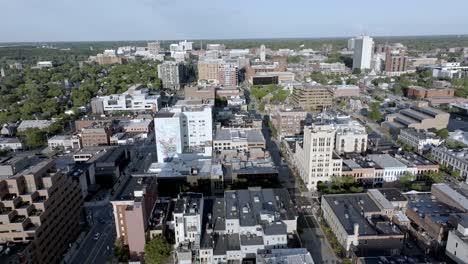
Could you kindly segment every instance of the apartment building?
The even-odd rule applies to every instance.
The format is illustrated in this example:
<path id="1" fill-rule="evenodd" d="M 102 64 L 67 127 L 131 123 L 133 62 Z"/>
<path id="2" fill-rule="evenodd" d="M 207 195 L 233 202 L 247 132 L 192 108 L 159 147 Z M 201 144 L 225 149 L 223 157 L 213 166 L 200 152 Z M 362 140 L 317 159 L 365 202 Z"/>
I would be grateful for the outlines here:
<path id="1" fill-rule="evenodd" d="M 352 250 L 359 252 L 385 251 L 390 255 L 399 254 L 403 248 L 403 241 L 404 235 L 396 226 L 391 223 L 390 218 L 393 214 L 394 209 L 392 204 L 379 192 L 374 193 L 351 194 L 329 195 L 323 195 L 321 205 L 323 217 L 335 235 L 338 241 L 348 253 Z"/>
<path id="2" fill-rule="evenodd" d="M 421 102 L 402 110 L 395 114 L 390 114 L 386 116 L 386 121 L 382 122 L 381 127 L 386 130 L 395 135 L 399 134 L 400 130 L 408 128 L 413 128 L 417 130 L 423 130 L 434 129 L 439 130 L 447 127 L 450 115 L 445 112 L 428 106 L 428 104 L 424 102 Z"/>
<path id="3" fill-rule="evenodd" d="M 158 76 L 162 82 L 162 87 L 165 89 L 179 90 L 183 84 L 187 82 L 188 77 L 187 66 L 183 63 L 170 61 L 166 61 L 158 65 Z"/>
<path id="4" fill-rule="evenodd" d="M 261 130 L 255 129 L 231 128 L 220 128 L 216 130 L 215 136 L 213 140 L 213 149 L 216 150 L 229 150 L 229 149 L 241 151 L 248 151 L 254 148 L 260 148 L 265 149 L 265 139 L 262 134 Z"/>
<path id="5" fill-rule="evenodd" d="M 293 104 L 305 110 L 315 111 L 319 112 L 327 108 L 332 106 L 333 102 L 333 96 L 331 91 L 327 87 L 319 85 L 304 84 L 300 85 L 293 85 L 293 91 L 291 96 L 291 100 Z"/>
<path id="6" fill-rule="evenodd" d="M 149 236 L 147 233 L 149 225 L 149 220 L 156 202 L 157 196 L 157 183 L 154 177 L 144 177 L 140 178 L 136 177 L 132 177 L 127 183 L 121 193 L 116 199 L 111 201 L 113 212 L 117 236 L 117 239 L 121 240 L 123 244 L 129 246 L 130 256 L 141 256 L 144 252 L 145 245 Z"/>
<path id="7" fill-rule="evenodd" d="M 438 147 L 432 148 L 431 153 L 433 157 L 438 163 L 448 167 L 454 170 L 459 172 L 462 177 L 468 177 L 468 149 L 458 149 L 460 150 L 453 149 L 449 149 L 445 147 L 441 146 L 442 147 Z"/>
<path id="8" fill-rule="evenodd" d="M 218 73 L 218 77 L 217 79 L 219 84 L 225 86 L 231 87 L 235 87 L 238 85 L 239 73 L 239 69 L 237 65 L 231 64 L 221 64 L 223 65 L 219 65 Z"/>
<path id="9" fill-rule="evenodd" d="M 302 134 L 306 118 L 307 118 L 307 112 L 300 109 L 288 108 L 282 108 L 284 109 L 279 109 L 270 115 L 272 125 L 273 125 L 276 130 L 278 140 L 285 137 L 294 136 Z"/>
<path id="10" fill-rule="evenodd" d="M 335 134 L 335 130 L 332 125 L 312 124 L 314 125 L 304 127 L 304 138 L 302 142 L 296 142 L 295 160 L 301 177 L 309 190 L 315 190 L 318 183 L 329 181 L 332 176 L 340 176 L 342 168 L 342 160 L 334 155 Z"/>
<path id="11" fill-rule="evenodd" d="M 79 184 L 55 167 L 54 160 L 44 160 L 27 167 L 11 176 L 2 178 L 0 182 L 1 188 L 0 194 L 2 202 L 0 209 L 2 213 L 0 228 L 0 244 L 4 246 L 8 243 L 16 243 L 17 253 L 5 258 L 9 258 L 8 263 L 58 263 L 67 250 L 70 243 L 74 242 L 80 232 L 80 216 L 83 205 Z"/>
<path id="12" fill-rule="evenodd" d="M 180 102 L 171 108 L 163 109 L 155 115 L 154 123 L 155 125 L 156 143 L 158 156 L 158 162 L 162 162 L 183 153 L 193 152 L 203 153 L 202 156 L 211 156 L 212 143 L 213 139 L 212 109 L 212 105 L 206 104 L 199 100 L 185 100 Z"/>
<path id="13" fill-rule="evenodd" d="M 404 49 L 392 49 L 386 51 L 385 64 L 384 71 L 385 71 L 387 75 L 396 76 L 406 72 L 408 68 L 409 58 L 406 54 L 406 50 Z"/>
<path id="14" fill-rule="evenodd" d="M 103 96 L 97 97 L 92 99 L 91 104 L 92 112 L 95 114 L 102 114 L 115 111 L 122 111 L 143 112 L 147 111 L 156 112 L 160 109 L 160 95 L 149 95 L 149 89 L 145 88 L 140 84 L 137 84 L 132 86 L 125 92 L 121 94 L 116 94 L 107 96 Z"/>

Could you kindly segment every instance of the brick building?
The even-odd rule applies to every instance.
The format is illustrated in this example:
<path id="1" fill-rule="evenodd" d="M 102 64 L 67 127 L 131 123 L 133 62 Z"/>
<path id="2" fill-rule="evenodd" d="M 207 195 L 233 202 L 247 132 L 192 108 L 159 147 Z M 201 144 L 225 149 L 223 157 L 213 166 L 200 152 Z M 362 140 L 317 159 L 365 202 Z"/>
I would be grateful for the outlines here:
<path id="1" fill-rule="evenodd" d="M 413 99 L 435 98 L 438 97 L 453 97 L 454 95 L 454 89 L 450 88 L 428 88 L 417 86 L 409 86 L 407 90 L 407 97 Z"/>

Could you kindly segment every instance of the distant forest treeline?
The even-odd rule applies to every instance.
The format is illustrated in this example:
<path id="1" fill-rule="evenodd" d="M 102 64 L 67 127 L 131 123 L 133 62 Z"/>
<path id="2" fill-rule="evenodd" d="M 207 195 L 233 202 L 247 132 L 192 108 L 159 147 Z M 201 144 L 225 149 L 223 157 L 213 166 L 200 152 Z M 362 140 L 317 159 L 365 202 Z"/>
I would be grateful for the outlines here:
<path id="1" fill-rule="evenodd" d="M 36 43 L 0 43 L 0 65 L 16 61 L 28 64 L 34 63 L 39 60 L 51 60 L 57 63 L 75 63 L 86 59 L 89 55 L 94 55 L 101 52 L 105 49 L 110 49 L 125 46 L 146 46 L 151 40 L 143 41 L 111 41 L 89 42 L 58 42 Z M 334 51 L 342 49 L 346 47 L 348 38 L 289 38 L 287 39 L 235 39 L 229 40 L 225 39 L 219 40 L 192 40 L 194 49 L 199 49 L 202 44 L 204 48 L 209 43 L 218 43 L 225 44 L 226 48 L 231 49 L 237 49 L 258 47 L 263 44 L 269 48 L 274 50 L 287 48 L 297 50 L 302 47 L 317 50 L 321 50 L 325 44 L 331 44 Z M 374 37 L 375 43 L 401 43 L 414 52 L 421 52 L 428 51 L 438 48 L 468 47 L 468 36 L 465 35 L 461 36 L 436 36 L 392 37 Z M 171 43 L 177 43 L 178 40 L 165 40 L 160 42 L 163 48 L 168 48 Z M 43 48 L 44 44 L 48 46 Z"/>

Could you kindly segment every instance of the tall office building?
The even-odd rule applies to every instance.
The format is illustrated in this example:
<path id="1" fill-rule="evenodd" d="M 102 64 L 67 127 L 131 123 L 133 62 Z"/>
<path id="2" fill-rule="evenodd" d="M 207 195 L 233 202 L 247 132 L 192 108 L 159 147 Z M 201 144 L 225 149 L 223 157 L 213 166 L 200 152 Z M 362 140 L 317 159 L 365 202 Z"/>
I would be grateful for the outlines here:
<path id="1" fill-rule="evenodd" d="M 171 61 L 167 61 L 158 65 L 158 77 L 162 80 L 162 84 L 163 88 L 168 89 L 173 89 L 178 90 L 181 86 L 186 81 L 187 77 L 187 68 L 183 63 L 179 63 Z"/>
<path id="2" fill-rule="evenodd" d="M 296 160 L 299 173 L 305 184 L 309 190 L 316 190 L 318 182 L 323 182 L 330 181 L 332 176 L 340 176 L 342 168 L 342 159 L 333 157 L 333 153 L 335 141 L 335 129 L 332 125 L 316 124 L 304 127 L 304 141 L 296 143 Z"/>
<path id="3" fill-rule="evenodd" d="M 265 45 L 261 45 L 260 48 L 260 59 L 263 63 L 266 59 L 266 49 Z"/>
<path id="4" fill-rule="evenodd" d="M 357 37 L 354 42 L 353 68 L 354 69 L 360 69 L 362 70 L 371 68 L 371 64 L 373 47 L 373 40 L 371 37 L 367 36 L 360 36 L 362 37 Z"/>

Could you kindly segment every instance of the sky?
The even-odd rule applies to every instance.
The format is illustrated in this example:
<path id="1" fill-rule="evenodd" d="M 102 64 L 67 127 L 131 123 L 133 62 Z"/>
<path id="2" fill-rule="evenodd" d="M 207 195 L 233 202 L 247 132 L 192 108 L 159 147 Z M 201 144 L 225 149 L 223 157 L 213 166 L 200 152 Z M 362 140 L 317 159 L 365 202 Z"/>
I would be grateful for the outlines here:
<path id="1" fill-rule="evenodd" d="M 0 0 L 0 42 L 67 41 L 153 40 L 198 39 L 278 38 L 300 38 L 345 37 L 366 34 L 374 36 L 437 35 L 468 34 L 468 29 L 468 0 L 451 0 L 449 5 L 441 4 L 440 0 L 398 0 L 386 1 L 364 0 L 219 0 Z"/>

